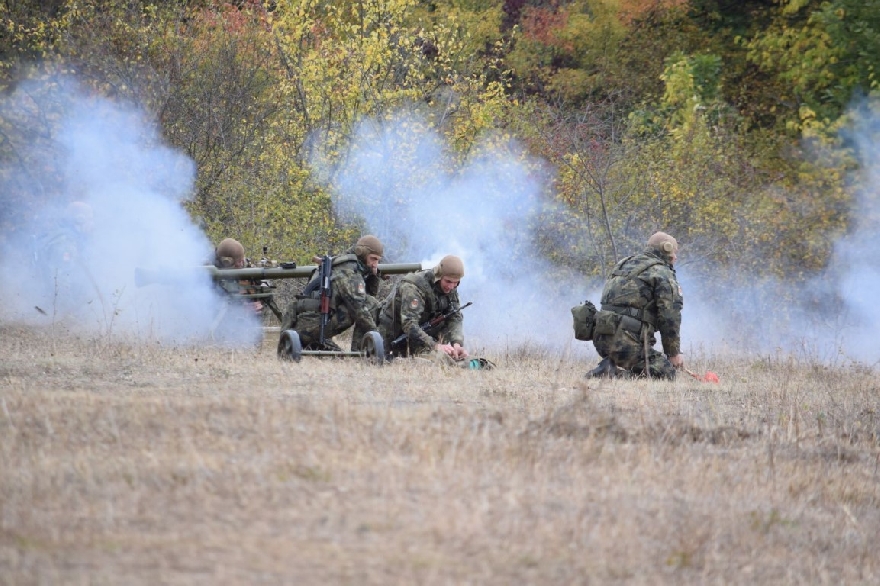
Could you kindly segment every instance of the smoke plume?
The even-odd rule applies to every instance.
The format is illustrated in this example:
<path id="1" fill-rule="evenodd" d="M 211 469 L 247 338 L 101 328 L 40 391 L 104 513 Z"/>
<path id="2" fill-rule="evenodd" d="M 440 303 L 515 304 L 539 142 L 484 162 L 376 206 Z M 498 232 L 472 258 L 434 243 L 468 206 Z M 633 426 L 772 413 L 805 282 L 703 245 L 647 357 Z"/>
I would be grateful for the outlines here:
<path id="1" fill-rule="evenodd" d="M 190 158 L 164 145 L 154 125 L 139 110 L 86 94 L 69 79 L 26 82 L 0 103 L 0 115 L 10 129 L 8 148 L 0 174 L 4 184 L 1 222 L 15 227 L 6 229 L 0 267 L 0 294 L 4 300 L 0 315 L 4 321 L 49 325 L 91 335 L 123 334 L 169 342 L 201 342 L 219 339 L 215 321 L 223 306 L 202 266 L 212 255 L 213 246 L 191 221 L 181 204 L 192 194 L 195 169 Z M 173 285 L 135 284 L 135 267 L 151 269 L 186 266 Z M 244 314 L 222 322 L 238 324 L 226 339 L 248 344 L 260 330 L 257 319 Z M 93 216 L 84 230 L 74 229 L 70 202 L 85 202 Z M 76 254 L 62 260 L 51 258 L 59 240 L 75 240 Z"/>
<path id="2" fill-rule="evenodd" d="M 392 262 L 421 262 L 424 269 L 435 266 L 444 255 L 453 254 L 462 257 L 466 271 L 458 291 L 462 302 L 473 301 L 474 305 L 464 312 L 466 347 L 508 351 L 536 348 L 580 354 L 593 352 L 590 346 L 574 342 L 570 308 L 587 297 L 586 280 L 559 271 L 534 253 L 532 243 L 534 222 L 548 203 L 544 198 L 550 174 L 543 163 L 527 155 L 516 142 L 487 135 L 465 159 L 458 159 L 423 119 L 407 114 L 387 121 L 366 120 L 361 123 L 345 160 L 332 168 L 324 159 L 312 161 L 317 175 L 331 187 L 337 214 L 344 220 L 362 225 L 365 232 L 376 234 L 385 244 L 386 256 Z"/>
<path id="3" fill-rule="evenodd" d="M 843 157 L 854 156 L 859 164 L 848 181 L 853 197 L 850 209 L 841 211 L 850 219 L 847 233 L 834 242 L 833 252 L 825 269 L 811 276 L 783 280 L 767 275 L 755 274 L 735 265 L 696 273 L 682 267 L 678 270 L 685 290 L 685 308 L 682 330 L 684 344 L 713 353 L 784 357 L 825 365 L 854 363 L 876 366 L 880 361 L 876 333 L 880 327 L 880 305 L 873 302 L 873 295 L 880 283 L 880 132 L 880 105 L 876 100 L 855 106 L 848 116 L 853 123 L 842 134 L 841 147 L 810 150 L 816 165 L 828 160 L 838 164 Z"/>

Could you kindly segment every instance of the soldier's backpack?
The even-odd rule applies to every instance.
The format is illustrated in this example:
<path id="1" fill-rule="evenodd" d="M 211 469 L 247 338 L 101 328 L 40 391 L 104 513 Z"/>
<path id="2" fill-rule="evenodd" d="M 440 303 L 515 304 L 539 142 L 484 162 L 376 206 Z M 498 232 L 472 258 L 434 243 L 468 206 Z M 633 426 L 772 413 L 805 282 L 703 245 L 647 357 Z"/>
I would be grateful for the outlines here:
<path id="1" fill-rule="evenodd" d="M 582 341 L 588 341 L 592 340 L 597 310 L 593 303 L 588 300 L 583 303 L 571 308 L 575 338 Z"/>

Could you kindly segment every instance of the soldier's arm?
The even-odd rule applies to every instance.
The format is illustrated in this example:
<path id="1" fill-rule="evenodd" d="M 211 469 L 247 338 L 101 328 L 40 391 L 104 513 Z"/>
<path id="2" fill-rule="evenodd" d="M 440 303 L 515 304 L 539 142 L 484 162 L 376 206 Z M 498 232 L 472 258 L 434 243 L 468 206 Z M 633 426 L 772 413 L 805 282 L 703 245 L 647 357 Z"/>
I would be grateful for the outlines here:
<path id="1" fill-rule="evenodd" d="M 458 344 L 464 347 L 463 322 L 463 317 L 460 311 L 446 319 L 443 330 L 444 333 L 443 338 L 444 342 L 450 344 Z M 459 298 L 458 300 L 457 292 L 452 292 L 451 301 L 455 307 L 461 307 Z"/>
<path id="2" fill-rule="evenodd" d="M 401 282 L 399 286 L 401 323 L 402 332 L 408 335 L 412 341 L 413 337 L 426 346 L 432 348 L 438 343 L 421 329 L 420 325 L 426 310 L 425 301 L 421 292 L 415 285 L 405 282 Z"/>
<path id="3" fill-rule="evenodd" d="M 680 354 L 680 336 L 681 314 L 683 302 L 674 275 L 661 274 L 655 281 L 654 291 L 657 310 L 657 329 L 660 333 L 664 352 L 667 356 L 672 357 Z"/>
<path id="4" fill-rule="evenodd" d="M 378 329 L 372 315 L 368 309 L 366 287 L 363 279 L 359 274 L 352 272 L 338 275 L 334 280 L 335 293 L 349 309 L 356 325 L 366 331 L 372 331 Z"/>

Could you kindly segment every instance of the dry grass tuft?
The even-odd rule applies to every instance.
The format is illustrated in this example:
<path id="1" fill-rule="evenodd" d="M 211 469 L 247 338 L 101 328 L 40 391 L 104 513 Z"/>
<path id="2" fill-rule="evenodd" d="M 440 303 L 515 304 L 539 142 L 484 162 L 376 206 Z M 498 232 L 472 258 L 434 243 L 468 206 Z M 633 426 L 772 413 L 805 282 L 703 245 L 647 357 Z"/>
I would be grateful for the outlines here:
<path id="1" fill-rule="evenodd" d="M 419 583 L 877 583 L 880 576 L 875 540 L 880 531 L 880 427 L 877 373 L 863 367 L 826 368 L 786 361 L 728 359 L 690 366 L 717 371 L 722 384 L 703 384 L 686 377 L 672 383 L 638 380 L 591 381 L 582 376 L 591 366 L 523 349 L 492 357 L 499 367 L 492 371 L 448 370 L 423 361 L 398 361 L 381 369 L 355 360 L 304 359 L 299 365 L 277 362 L 271 340 L 260 351 L 166 346 L 148 342 L 77 338 L 66 333 L 1 326 L 0 345 L 0 584 Z"/>

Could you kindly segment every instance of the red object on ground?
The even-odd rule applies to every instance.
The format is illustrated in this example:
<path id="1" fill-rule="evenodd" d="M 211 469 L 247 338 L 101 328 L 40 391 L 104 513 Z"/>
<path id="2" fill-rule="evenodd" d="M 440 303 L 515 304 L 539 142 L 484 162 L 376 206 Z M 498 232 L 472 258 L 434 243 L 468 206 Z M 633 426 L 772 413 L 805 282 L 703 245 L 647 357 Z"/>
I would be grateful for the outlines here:
<path id="1" fill-rule="evenodd" d="M 715 373 L 711 371 L 707 371 L 705 375 L 701 376 L 685 368 L 684 370 L 691 376 L 696 379 L 702 382 L 720 383 L 719 377 Z"/>

